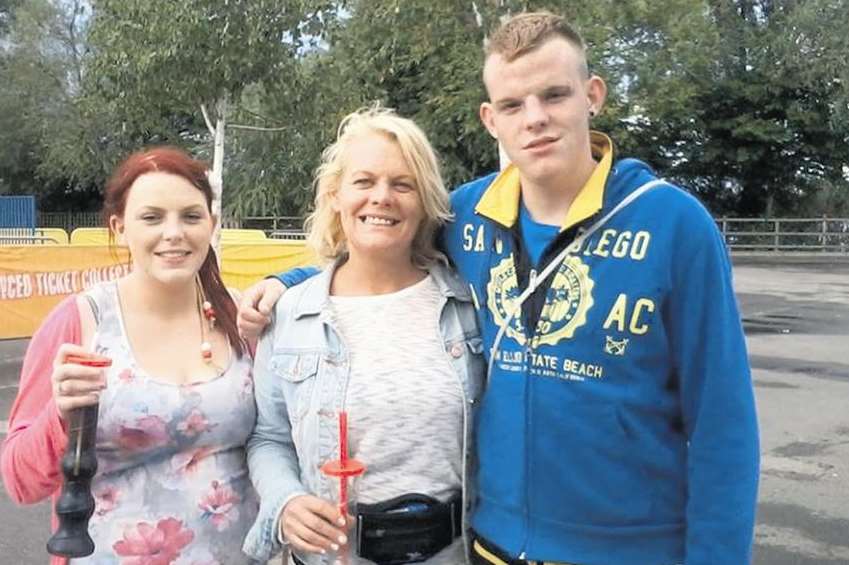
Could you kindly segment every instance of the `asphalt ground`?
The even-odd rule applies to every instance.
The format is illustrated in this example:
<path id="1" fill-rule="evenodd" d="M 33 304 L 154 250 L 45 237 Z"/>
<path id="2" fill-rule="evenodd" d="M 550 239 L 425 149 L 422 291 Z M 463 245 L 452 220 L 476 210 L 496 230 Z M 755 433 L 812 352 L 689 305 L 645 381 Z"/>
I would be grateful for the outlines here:
<path id="1" fill-rule="evenodd" d="M 784 258 L 735 258 L 735 284 L 746 330 L 761 425 L 762 467 L 754 564 L 761 565 L 849 565 L 849 256 L 815 260 Z M 0 565 L 41 565 L 48 562 L 44 546 L 49 534 L 49 505 L 44 503 L 24 508 L 15 507 L 3 490 L 0 494 Z M 0 417 L 5 418 L 16 393 L 18 376 L 27 340 L 0 341 Z M 0 434 L 5 437 L 6 421 L 0 422 Z"/>

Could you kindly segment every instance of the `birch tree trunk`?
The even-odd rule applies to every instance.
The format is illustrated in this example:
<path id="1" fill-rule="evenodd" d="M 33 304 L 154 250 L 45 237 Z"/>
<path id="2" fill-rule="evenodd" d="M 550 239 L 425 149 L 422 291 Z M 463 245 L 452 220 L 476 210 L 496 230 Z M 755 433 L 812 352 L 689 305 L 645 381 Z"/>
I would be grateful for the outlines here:
<path id="1" fill-rule="evenodd" d="M 221 257 L 221 231 L 223 219 L 222 213 L 223 207 L 223 171 L 224 147 L 227 106 L 227 98 L 221 98 L 216 102 L 215 111 L 214 145 L 212 169 L 209 174 L 209 180 L 213 192 L 212 213 L 218 220 L 213 234 L 212 245 L 217 257 L 220 267 Z"/>

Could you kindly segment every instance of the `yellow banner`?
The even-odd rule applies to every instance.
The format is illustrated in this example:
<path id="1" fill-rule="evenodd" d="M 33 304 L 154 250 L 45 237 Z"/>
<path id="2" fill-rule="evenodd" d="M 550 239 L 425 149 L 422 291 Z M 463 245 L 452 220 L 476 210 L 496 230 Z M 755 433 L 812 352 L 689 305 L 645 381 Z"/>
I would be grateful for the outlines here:
<path id="1" fill-rule="evenodd" d="M 222 243 L 222 278 L 227 286 L 243 290 L 255 282 L 271 274 L 282 272 L 297 266 L 316 264 L 315 255 L 305 245 L 303 241 L 293 241 L 267 240 L 248 243 Z"/>
<path id="2" fill-rule="evenodd" d="M 111 248 L 105 245 L 59 245 L 39 246 L 27 245 L 23 246 L 0 246 L 0 339 L 30 337 L 51 310 L 66 296 L 82 291 L 99 282 L 119 278 L 130 271 L 128 252 L 123 248 Z M 222 244 L 222 278 L 227 286 L 242 289 L 270 274 L 280 272 L 296 266 L 314 263 L 314 255 L 300 242 L 266 240 L 253 243 Z"/>

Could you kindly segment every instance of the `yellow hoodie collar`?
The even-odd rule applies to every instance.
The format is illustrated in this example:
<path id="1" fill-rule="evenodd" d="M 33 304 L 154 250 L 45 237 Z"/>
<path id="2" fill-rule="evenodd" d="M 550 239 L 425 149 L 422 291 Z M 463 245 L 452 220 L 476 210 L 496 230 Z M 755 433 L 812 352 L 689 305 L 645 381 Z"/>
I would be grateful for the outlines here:
<path id="1" fill-rule="evenodd" d="M 592 155 L 598 162 L 593 172 L 572 203 L 561 227 L 561 232 L 593 215 L 602 209 L 605 185 L 612 165 L 613 150 L 612 140 L 603 133 L 591 131 L 590 136 Z M 486 190 L 475 208 L 476 212 L 510 229 L 516 222 L 518 217 L 521 190 L 520 175 L 517 167 L 511 164 L 498 175 Z"/>

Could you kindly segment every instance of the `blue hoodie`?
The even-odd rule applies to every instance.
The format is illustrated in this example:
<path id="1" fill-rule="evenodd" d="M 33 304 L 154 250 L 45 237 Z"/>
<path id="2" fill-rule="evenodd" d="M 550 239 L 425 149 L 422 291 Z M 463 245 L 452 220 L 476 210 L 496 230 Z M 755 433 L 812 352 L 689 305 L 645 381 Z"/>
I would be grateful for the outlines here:
<path id="1" fill-rule="evenodd" d="M 670 184 L 663 184 L 649 190 L 610 218 L 531 295 L 508 327 L 495 353 L 478 421 L 479 503 L 473 522 L 476 531 L 511 555 L 531 560 L 611 565 L 741 565 L 750 562 L 759 465 L 758 433 L 750 372 L 726 248 L 711 216 L 695 198 Z M 517 169 L 513 167 L 469 183 L 451 193 L 455 220 L 442 232 L 444 249 L 473 290 L 487 352 L 517 297 L 537 271 L 522 244 L 518 223 L 520 193 Z M 612 145 L 607 137 L 593 133 L 593 149 L 599 165 L 570 208 L 559 234 L 542 256 L 540 268 L 637 188 L 657 178 L 646 164 L 628 158 L 613 164 Z"/>

